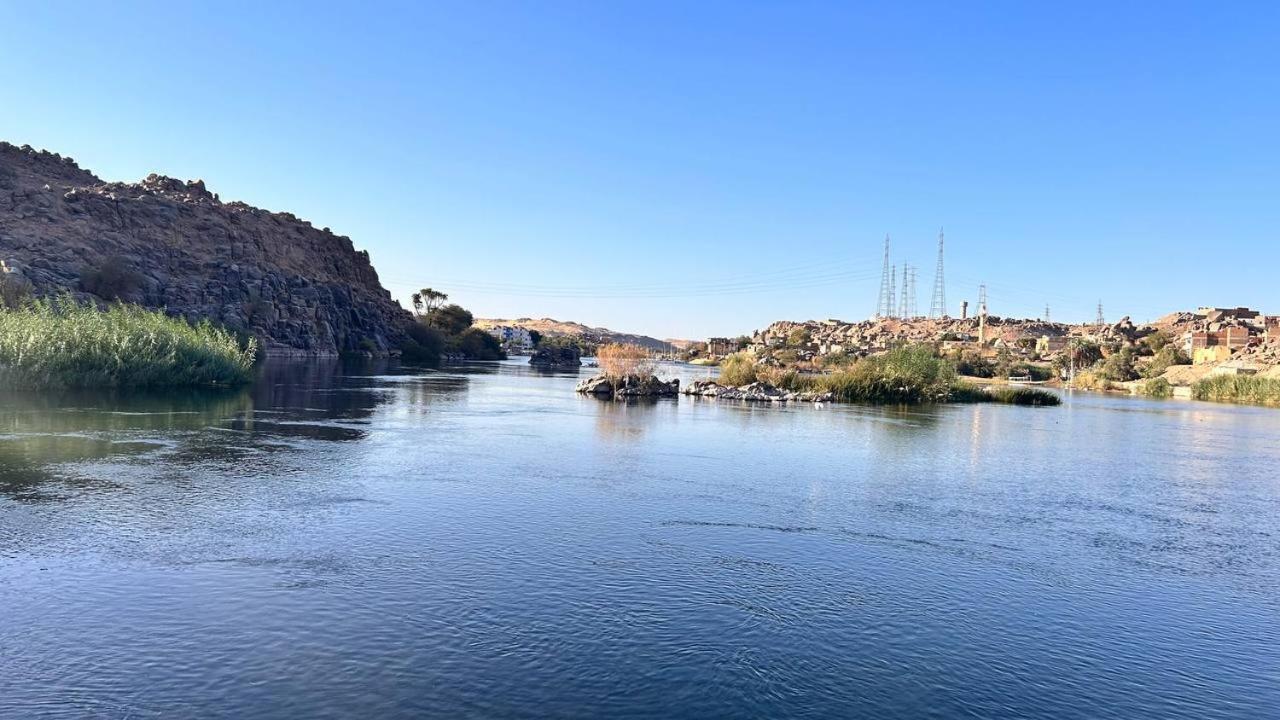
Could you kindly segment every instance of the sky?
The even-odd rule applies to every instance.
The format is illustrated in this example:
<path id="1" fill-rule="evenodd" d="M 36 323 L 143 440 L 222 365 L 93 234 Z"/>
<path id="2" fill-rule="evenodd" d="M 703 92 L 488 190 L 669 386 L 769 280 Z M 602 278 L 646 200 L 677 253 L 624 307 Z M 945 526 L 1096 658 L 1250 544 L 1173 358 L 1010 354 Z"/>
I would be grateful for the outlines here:
<path id="1" fill-rule="evenodd" d="M 386 288 L 404 302 L 415 288 L 434 287 L 482 317 L 546 316 L 664 337 L 737 336 L 779 319 L 865 319 L 876 311 L 886 233 L 895 264 L 917 267 L 916 307 L 930 310 L 939 228 L 946 228 L 946 308 L 953 315 L 986 284 L 991 314 L 1092 322 L 1101 301 L 1106 319 L 1144 319 L 1203 305 L 1245 305 L 1280 312 L 1280 4 L 1272 2 L 989 2 L 817 3 L 695 2 L 35 3 L 0 0 L 0 138 L 69 155 L 105 180 L 137 180 L 152 172 L 204 181 L 223 198 L 290 212 L 349 237 L 370 255 Z"/>

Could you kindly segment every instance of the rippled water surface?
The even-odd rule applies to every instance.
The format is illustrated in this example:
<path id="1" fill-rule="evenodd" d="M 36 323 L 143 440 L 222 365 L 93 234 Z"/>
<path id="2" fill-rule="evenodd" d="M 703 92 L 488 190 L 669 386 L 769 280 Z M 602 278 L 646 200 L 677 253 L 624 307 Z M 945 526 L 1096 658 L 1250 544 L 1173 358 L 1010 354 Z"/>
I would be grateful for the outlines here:
<path id="1" fill-rule="evenodd" d="M 907 411 L 847 406 L 754 407 L 685 398 L 648 404 L 612 404 L 574 395 L 571 375 L 540 375 L 516 363 L 421 374 L 318 363 L 269 365 L 259 383 L 243 394 L 143 397 L 11 395 L 0 397 L 0 717 L 766 717 L 1275 718 L 1280 707 L 1280 411 L 1077 395 L 1059 409 L 959 406 Z"/>

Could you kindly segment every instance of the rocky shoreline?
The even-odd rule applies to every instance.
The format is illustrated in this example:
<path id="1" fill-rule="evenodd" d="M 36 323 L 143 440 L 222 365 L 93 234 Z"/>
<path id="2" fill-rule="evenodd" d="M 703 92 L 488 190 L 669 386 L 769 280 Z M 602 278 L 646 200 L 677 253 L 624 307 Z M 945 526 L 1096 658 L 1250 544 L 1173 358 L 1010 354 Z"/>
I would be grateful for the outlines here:
<path id="1" fill-rule="evenodd" d="M 694 382 L 682 391 L 684 395 L 730 400 L 740 400 L 754 402 L 801 402 L 824 403 L 834 402 L 834 395 L 829 392 L 801 391 L 785 391 L 765 382 L 754 382 L 740 387 L 724 386 L 713 380 L 700 380 Z"/>
<path id="2" fill-rule="evenodd" d="M 576 389 L 577 393 L 592 395 L 599 398 L 637 398 L 676 397 L 680 391 L 680 380 L 663 381 L 654 376 L 642 378 L 636 377 L 614 378 L 604 375 L 598 375 L 578 383 Z"/>

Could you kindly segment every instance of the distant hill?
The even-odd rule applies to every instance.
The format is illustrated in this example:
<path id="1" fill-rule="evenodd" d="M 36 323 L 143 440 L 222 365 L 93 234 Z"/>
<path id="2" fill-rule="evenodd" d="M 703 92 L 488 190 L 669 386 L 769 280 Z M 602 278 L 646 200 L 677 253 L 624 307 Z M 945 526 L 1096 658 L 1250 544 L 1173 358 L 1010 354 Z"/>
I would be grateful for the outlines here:
<path id="1" fill-rule="evenodd" d="M 665 349 L 668 345 L 663 341 L 649 336 L 618 332 L 602 327 L 592 327 L 572 321 L 560 321 L 549 318 L 520 318 L 510 319 L 485 318 L 474 320 L 474 326 L 487 330 L 498 326 L 513 326 L 535 331 L 545 336 L 572 336 L 581 337 L 596 343 L 630 343 L 657 350 Z"/>

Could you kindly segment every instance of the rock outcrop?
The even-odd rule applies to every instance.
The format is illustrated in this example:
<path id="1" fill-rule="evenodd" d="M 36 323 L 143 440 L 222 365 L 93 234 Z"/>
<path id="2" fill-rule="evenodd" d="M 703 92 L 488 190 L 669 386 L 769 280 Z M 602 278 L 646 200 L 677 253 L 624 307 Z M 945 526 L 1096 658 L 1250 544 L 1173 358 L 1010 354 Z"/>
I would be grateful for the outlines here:
<path id="1" fill-rule="evenodd" d="M 13 272 L 20 273 L 38 296 L 70 291 L 84 298 L 121 299 L 194 319 L 208 319 L 259 338 L 267 354 L 387 353 L 399 345 L 408 315 L 382 286 L 366 252 L 356 250 L 350 239 L 313 226 L 289 213 L 265 211 L 240 202 L 224 203 L 199 180 L 186 182 L 154 174 L 137 183 L 105 183 L 67 157 L 0 142 L 0 257 Z"/>
<path id="2" fill-rule="evenodd" d="M 695 396 L 731 400 L 739 400 L 757 402 L 786 402 L 791 401 L 825 403 L 834 402 L 834 397 L 831 392 L 789 391 L 783 390 L 767 383 L 757 382 L 739 387 L 721 385 L 713 380 L 699 380 L 684 389 L 683 394 Z"/>
<path id="3" fill-rule="evenodd" d="M 663 381 L 654 376 L 616 379 L 603 375 L 599 375 L 580 382 L 576 388 L 577 392 L 603 398 L 656 397 L 674 397 L 679 393 L 680 383 L 678 379 Z"/>
<path id="4" fill-rule="evenodd" d="M 557 348 L 541 348 L 535 351 L 530 358 L 529 364 L 536 367 L 552 369 L 557 368 L 576 368 L 582 365 L 580 353 L 575 347 L 559 347 Z"/>

